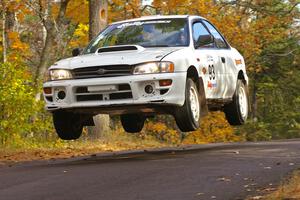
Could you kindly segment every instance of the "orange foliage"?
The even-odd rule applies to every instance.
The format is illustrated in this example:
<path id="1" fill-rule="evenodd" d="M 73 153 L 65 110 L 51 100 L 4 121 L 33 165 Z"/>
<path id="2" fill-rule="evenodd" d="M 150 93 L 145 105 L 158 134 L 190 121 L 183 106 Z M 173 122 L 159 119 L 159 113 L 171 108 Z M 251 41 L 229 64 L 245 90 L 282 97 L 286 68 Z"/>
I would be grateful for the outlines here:
<path id="1" fill-rule="evenodd" d="M 88 4 L 88 0 L 71 0 L 68 6 L 66 14 L 67 18 L 71 19 L 74 23 L 88 24 L 89 18 Z"/>
<path id="2" fill-rule="evenodd" d="M 206 117 L 201 120 L 201 127 L 196 131 L 184 134 L 185 136 L 182 140 L 182 133 L 176 129 L 166 125 L 167 119 L 163 120 L 148 121 L 145 125 L 145 127 L 141 134 L 144 135 L 150 135 L 155 137 L 161 141 L 165 141 L 172 144 L 199 144 L 206 143 L 223 142 L 227 142 L 244 141 L 244 135 L 239 136 L 235 135 L 234 129 L 228 123 L 223 112 L 212 112 Z"/>
<path id="3" fill-rule="evenodd" d="M 225 118 L 224 113 L 222 112 L 212 112 L 206 117 L 202 119 L 201 124 L 201 128 L 198 130 L 187 135 L 183 142 L 185 144 L 199 144 L 204 143 L 223 142 L 233 142 L 240 141 L 244 140 L 242 136 L 238 136 L 234 134 L 234 130 L 229 124 Z"/>
<path id="4" fill-rule="evenodd" d="M 179 133 L 178 131 L 166 126 L 166 124 L 161 122 L 155 122 L 149 121 L 149 122 L 145 124 L 145 127 L 142 133 L 142 134 L 147 135 L 151 135 L 157 138 L 162 141 L 165 141 L 172 144 L 178 144 L 181 142 L 181 138 Z"/>
<path id="5" fill-rule="evenodd" d="M 9 55 L 8 60 L 11 61 L 16 61 L 18 60 L 20 55 L 24 56 L 28 56 L 30 53 L 29 49 L 29 45 L 28 44 L 21 41 L 18 33 L 16 32 L 9 32 L 8 34 L 8 38 L 10 42 L 10 47 L 12 52 Z"/>

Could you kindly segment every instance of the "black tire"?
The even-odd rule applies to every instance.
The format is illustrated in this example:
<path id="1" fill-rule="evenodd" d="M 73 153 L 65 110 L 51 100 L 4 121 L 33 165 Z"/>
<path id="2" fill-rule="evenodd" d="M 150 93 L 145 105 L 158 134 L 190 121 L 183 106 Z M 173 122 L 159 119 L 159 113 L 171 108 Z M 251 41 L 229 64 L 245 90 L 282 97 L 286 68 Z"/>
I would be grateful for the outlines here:
<path id="1" fill-rule="evenodd" d="M 231 103 L 224 106 L 224 112 L 226 116 L 227 121 L 232 125 L 241 125 L 245 123 L 247 119 L 249 112 L 249 100 L 248 89 L 247 87 L 242 80 L 238 80 L 237 83 L 236 90 L 233 97 L 233 101 Z M 242 95 L 240 91 L 241 90 L 245 91 L 244 92 L 246 104 L 246 110 L 242 111 L 242 107 L 240 101 L 241 98 L 239 97 Z"/>
<path id="2" fill-rule="evenodd" d="M 73 140 L 77 139 L 81 136 L 83 128 L 82 118 L 80 114 L 71 113 L 71 112 L 58 111 L 53 113 L 53 122 L 57 133 L 60 138 L 64 140 Z"/>
<path id="3" fill-rule="evenodd" d="M 137 133 L 141 131 L 143 129 L 146 118 L 145 116 L 138 114 L 125 114 L 120 116 L 121 122 L 122 125 L 124 130 L 129 133 Z"/>
<path id="4" fill-rule="evenodd" d="M 178 108 L 176 108 L 174 116 L 176 121 L 176 123 L 179 129 L 183 132 L 195 131 L 199 128 L 201 112 L 201 99 L 196 85 L 192 79 L 188 78 L 186 83 L 185 96 L 185 102 L 183 106 Z M 192 95 L 192 91 L 197 100 L 196 101 L 198 105 L 198 114 L 194 115 L 191 107 L 191 103 L 190 96 Z"/>

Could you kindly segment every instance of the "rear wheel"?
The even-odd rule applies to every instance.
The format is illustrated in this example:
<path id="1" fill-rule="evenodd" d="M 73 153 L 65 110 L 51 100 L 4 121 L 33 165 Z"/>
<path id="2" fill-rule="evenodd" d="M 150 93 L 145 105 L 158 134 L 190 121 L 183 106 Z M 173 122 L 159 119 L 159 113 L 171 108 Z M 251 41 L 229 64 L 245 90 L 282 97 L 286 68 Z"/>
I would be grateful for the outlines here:
<path id="1" fill-rule="evenodd" d="M 131 133 L 136 133 L 140 132 L 143 129 L 146 118 L 145 116 L 138 114 L 123 114 L 125 115 L 121 115 L 121 123 L 125 131 Z"/>
<path id="2" fill-rule="evenodd" d="M 196 85 L 192 79 L 188 78 L 186 84 L 185 98 L 185 102 L 183 106 L 176 109 L 175 114 L 175 118 L 177 125 L 181 131 L 186 132 L 193 131 L 199 128 L 199 125 L 201 113 L 201 109 L 200 98 L 197 86 Z"/>
<path id="3" fill-rule="evenodd" d="M 57 133 L 60 138 L 64 140 L 73 140 L 77 139 L 81 136 L 83 128 L 83 123 L 82 118 L 80 114 L 71 113 L 71 112 L 58 111 L 53 113 L 53 122 Z"/>
<path id="4" fill-rule="evenodd" d="M 236 89 L 235 93 L 233 97 L 233 101 L 229 104 L 225 105 L 224 110 L 227 120 L 231 125 L 240 125 L 244 124 L 247 119 L 249 111 L 249 102 L 248 91 L 246 86 L 242 80 L 238 80 Z"/>

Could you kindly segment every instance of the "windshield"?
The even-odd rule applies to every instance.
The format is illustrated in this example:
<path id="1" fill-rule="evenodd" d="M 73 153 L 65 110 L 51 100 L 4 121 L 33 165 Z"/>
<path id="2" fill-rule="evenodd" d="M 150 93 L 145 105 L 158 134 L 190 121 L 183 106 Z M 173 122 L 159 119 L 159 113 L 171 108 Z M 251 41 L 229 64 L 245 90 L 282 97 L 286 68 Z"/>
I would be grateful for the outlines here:
<path id="1" fill-rule="evenodd" d="M 167 47 L 188 46 L 189 44 L 187 19 L 177 18 L 179 19 L 165 19 L 142 21 L 138 21 L 115 24 L 111 25 L 98 35 L 89 45 L 85 50 L 84 54 L 91 53 L 95 53 L 98 48 L 110 46 L 121 45 L 139 45 L 145 47 Z"/>

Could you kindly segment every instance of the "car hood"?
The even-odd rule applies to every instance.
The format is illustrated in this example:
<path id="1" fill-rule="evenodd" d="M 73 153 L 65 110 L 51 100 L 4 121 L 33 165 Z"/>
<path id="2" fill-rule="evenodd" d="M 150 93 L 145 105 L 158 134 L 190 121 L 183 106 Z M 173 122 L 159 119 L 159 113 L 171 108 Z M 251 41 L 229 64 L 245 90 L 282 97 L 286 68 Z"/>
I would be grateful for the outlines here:
<path id="1" fill-rule="evenodd" d="M 72 69 L 84 67 L 100 66 L 111 65 L 116 65 L 125 64 L 132 65 L 140 63 L 155 61 L 160 61 L 166 56 L 170 54 L 183 48 L 184 47 L 161 47 L 157 48 L 140 48 L 137 50 L 123 51 L 105 52 L 89 54 L 79 56 L 61 60 L 54 64 L 50 69 L 59 68 L 65 68 Z"/>

